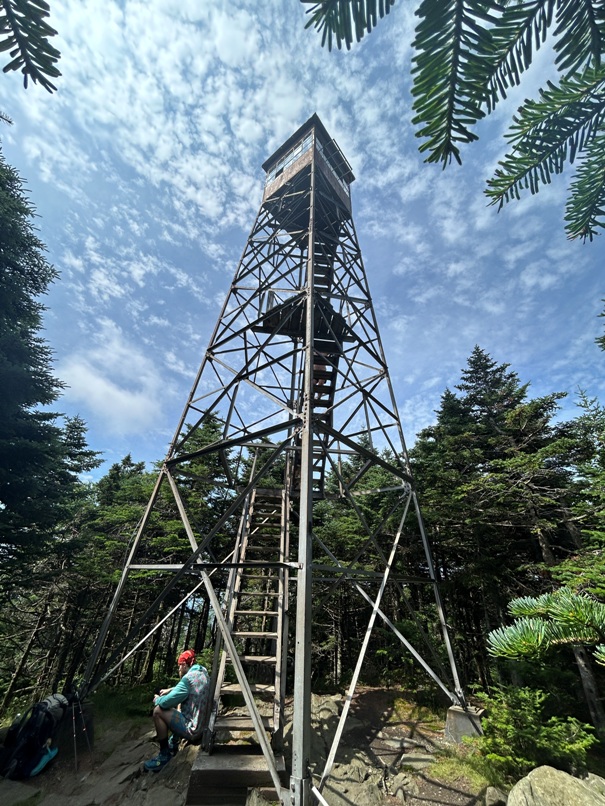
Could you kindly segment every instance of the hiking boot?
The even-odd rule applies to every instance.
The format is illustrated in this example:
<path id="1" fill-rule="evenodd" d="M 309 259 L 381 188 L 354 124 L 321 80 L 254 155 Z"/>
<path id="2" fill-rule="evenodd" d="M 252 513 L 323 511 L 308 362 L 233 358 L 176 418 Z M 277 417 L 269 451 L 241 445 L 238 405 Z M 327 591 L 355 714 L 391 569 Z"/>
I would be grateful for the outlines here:
<path id="1" fill-rule="evenodd" d="M 178 752 L 180 743 L 180 737 L 173 733 L 170 738 L 168 744 L 169 744 L 169 748 L 170 754 L 174 756 Z"/>
<path id="2" fill-rule="evenodd" d="M 171 756 L 169 751 L 161 751 L 158 755 L 144 762 L 144 767 L 146 771 L 158 772 L 171 760 Z"/>

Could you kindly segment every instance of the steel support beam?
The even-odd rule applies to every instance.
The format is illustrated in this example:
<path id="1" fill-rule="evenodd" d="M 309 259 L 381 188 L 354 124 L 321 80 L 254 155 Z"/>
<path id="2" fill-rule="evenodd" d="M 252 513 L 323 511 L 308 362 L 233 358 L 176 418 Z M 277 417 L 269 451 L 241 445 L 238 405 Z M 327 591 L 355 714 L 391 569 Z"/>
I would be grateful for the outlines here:
<path id="1" fill-rule="evenodd" d="M 311 635 L 312 613 L 312 535 L 313 529 L 312 464 L 313 460 L 312 427 L 314 344 L 314 290 L 313 277 L 314 255 L 315 170 L 313 162 L 311 167 L 307 273 L 306 282 L 307 286 L 304 383 L 303 396 L 303 422 L 301 436 L 301 467 L 300 512 L 298 543 L 298 560 L 299 566 L 296 582 L 295 663 L 294 674 L 294 715 L 293 719 L 291 797 L 293 806 L 309 806 L 311 801 L 310 750 L 311 709 Z"/>

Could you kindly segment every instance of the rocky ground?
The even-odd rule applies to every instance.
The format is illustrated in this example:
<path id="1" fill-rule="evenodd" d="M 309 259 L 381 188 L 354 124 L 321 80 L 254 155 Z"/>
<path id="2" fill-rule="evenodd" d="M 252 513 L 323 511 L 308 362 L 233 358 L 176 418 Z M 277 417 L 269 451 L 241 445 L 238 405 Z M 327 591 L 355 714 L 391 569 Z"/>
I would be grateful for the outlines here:
<path id="1" fill-rule="evenodd" d="M 404 803 L 408 806 L 467 806 L 484 803 L 484 794 L 473 790 L 471 785 L 462 778 L 452 783 L 437 780 L 432 772 L 436 753 L 444 744 L 442 723 L 417 707 L 405 704 L 401 694 L 393 690 L 364 689 L 354 698 L 331 778 L 323 794 L 330 806 L 393 806 Z M 110 806 L 127 803 L 131 806 L 180 806 L 184 804 L 191 765 L 198 749 L 190 747 L 180 752 L 160 774 L 142 773 L 142 762 L 158 751 L 153 739 L 153 731 L 139 721 L 126 720 L 111 725 L 98 713 L 95 718 L 96 739 L 92 756 L 84 746 L 77 752 L 77 770 L 72 743 L 65 738 L 58 756 L 41 775 L 27 782 L 0 781 L 0 802 L 4 806 Z M 342 706 L 341 697 L 313 697 L 313 756 L 317 759 L 326 757 Z M 288 742 L 289 728 L 284 739 Z"/>
<path id="2" fill-rule="evenodd" d="M 369 778 L 375 778 L 377 772 L 382 778 L 382 803 L 395 804 L 404 802 L 408 806 L 469 806 L 483 802 L 483 793 L 475 790 L 470 783 L 461 777 L 453 783 L 446 783 L 435 778 L 432 772 L 437 753 L 446 746 L 444 736 L 445 706 L 443 710 L 443 719 L 436 719 L 430 711 L 408 703 L 397 691 L 383 689 L 365 689 L 357 694 L 351 706 L 351 710 L 338 758 L 342 759 L 346 770 L 347 759 L 354 763 L 355 759 L 366 760 L 373 770 Z M 341 799 L 343 806 L 346 802 L 360 805 L 359 796 Z M 318 708 L 326 708 L 325 701 Z M 331 806 L 333 800 L 326 798 Z M 319 757 L 324 756 L 319 748 Z"/>
<path id="3" fill-rule="evenodd" d="M 387 769 L 403 768 L 409 774 L 409 783 L 405 790 L 405 803 L 412 806 L 424 806 L 428 804 L 458 806 L 469 806 L 478 802 L 477 794 L 468 782 L 461 778 L 454 784 L 446 784 L 437 780 L 432 776 L 431 769 L 435 760 L 435 752 L 445 745 L 442 720 L 436 722 L 416 706 L 399 710 L 393 707 L 393 697 L 391 691 L 378 689 L 361 692 L 352 706 L 351 716 L 361 723 L 360 728 L 352 731 L 351 741 L 362 741 L 361 733 L 367 725 L 366 734 L 371 754 L 376 764 Z M 383 721 L 377 725 L 373 714 L 383 713 Z M 395 702 L 406 702 L 395 697 Z"/>

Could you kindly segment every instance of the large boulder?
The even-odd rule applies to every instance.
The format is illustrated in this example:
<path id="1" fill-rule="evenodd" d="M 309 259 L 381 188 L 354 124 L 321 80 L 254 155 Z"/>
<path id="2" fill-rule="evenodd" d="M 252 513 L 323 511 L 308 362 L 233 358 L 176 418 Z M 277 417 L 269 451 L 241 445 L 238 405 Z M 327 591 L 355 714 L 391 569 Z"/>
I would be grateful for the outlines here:
<path id="1" fill-rule="evenodd" d="M 605 806 L 605 779 L 591 774 L 582 779 L 576 778 L 566 773 L 548 766 L 543 766 L 533 770 L 524 778 L 517 782 L 509 794 L 508 801 L 508 806 L 564 806 Z"/>

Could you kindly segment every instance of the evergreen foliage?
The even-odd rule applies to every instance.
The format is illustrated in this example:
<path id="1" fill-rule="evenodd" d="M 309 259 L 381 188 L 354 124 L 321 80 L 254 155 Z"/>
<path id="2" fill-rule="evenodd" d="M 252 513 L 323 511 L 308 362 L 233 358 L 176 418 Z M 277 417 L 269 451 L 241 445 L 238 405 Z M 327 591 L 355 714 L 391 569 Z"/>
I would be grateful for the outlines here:
<path id="1" fill-rule="evenodd" d="M 521 0 L 513 3 L 490 0 L 419 0 L 415 11 L 419 19 L 414 42 L 413 93 L 417 135 L 424 139 L 419 151 L 429 153 L 425 161 L 446 164 L 461 160 L 460 146 L 477 140 L 476 123 L 491 113 L 512 87 L 517 86 L 550 35 L 554 41 L 554 66 L 560 76 L 558 83 L 549 80 L 536 99 L 529 99 L 520 107 L 506 136 L 511 149 L 488 182 L 487 197 L 500 207 L 528 190 L 533 194 L 564 170 L 566 163 L 580 163 L 570 191 L 565 218 L 569 238 L 592 238 L 605 224 L 605 159 L 603 117 L 605 110 L 605 11 L 601 0 L 574 2 L 566 0 Z M 49 5 L 43 0 L 0 0 L 0 50 L 9 52 L 10 59 L 3 71 L 21 70 L 26 87 L 30 77 L 51 92 L 56 88 L 50 81 L 61 74 L 56 66 L 61 53 L 48 40 L 57 33 L 48 25 Z M 322 45 L 350 48 L 355 37 L 357 43 L 389 13 L 396 0 L 299 0 L 309 7 L 307 27 L 315 27 L 322 36 Z"/>
<path id="2" fill-rule="evenodd" d="M 545 593 L 538 597 L 524 597 L 511 601 L 507 609 L 515 619 L 513 624 L 499 628 L 490 634 L 488 641 L 490 652 L 497 657 L 519 658 L 526 657 L 542 658 L 552 647 L 564 644 L 593 646 L 595 660 L 602 665 L 605 661 L 605 606 L 599 599 L 605 598 L 604 576 L 605 566 L 605 539 L 604 462 L 605 411 L 597 401 L 580 394 L 580 406 L 583 412 L 572 425 L 578 462 L 576 469 L 576 495 L 572 508 L 574 517 L 581 529 L 583 544 L 570 556 L 562 560 L 552 571 L 553 580 L 563 584 L 561 589 Z"/>
<path id="3" fill-rule="evenodd" d="M 548 662 L 545 648 L 558 646 L 557 663 L 563 662 L 568 699 L 557 698 L 561 711 L 542 718 L 540 692 L 526 695 L 497 723 L 486 750 L 508 774 L 544 759 L 561 767 L 580 768 L 591 739 L 576 718 L 584 712 L 571 696 L 577 674 L 565 649 L 569 640 L 600 645 L 602 581 L 590 571 L 602 543 L 602 409 L 596 401 L 581 399 L 581 415 L 569 423 L 555 423 L 559 392 L 533 399 L 515 372 L 476 346 L 455 388 L 444 390 L 435 424 L 421 432 L 411 457 L 456 652 L 461 655 L 463 682 L 490 685 L 493 676 L 508 672 L 502 662 L 497 669 L 485 643 L 486 634 L 503 635 L 506 608 L 519 621 L 517 641 L 525 642 L 527 653 Z M 63 492 L 39 555 L 29 554 L 21 588 L 8 588 L 0 612 L 0 637 L 6 649 L 0 661 L 0 686 L 4 704 L 76 686 L 110 603 L 135 531 L 157 478 L 128 455 L 91 486 L 77 480 L 82 468 L 97 459 L 86 447 L 84 423 L 76 417 L 58 434 L 62 459 L 52 477 L 52 489 Z M 322 669 L 314 687 L 340 687 L 349 680 L 370 613 L 369 604 L 335 567 L 328 545 L 342 563 L 355 562 L 363 589 L 375 590 L 374 569 L 397 529 L 387 497 L 372 492 L 397 486 L 379 465 L 368 471 L 360 456 L 331 469 L 324 500 L 316 502 L 314 516 L 314 561 L 319 569 L 314 596 L 314 669 Z M 191 577 L 184 577 L 159 607 L 153 607 L 161 571 L 132 571 L 133 585 L 126 588 L 100 664 L 109 669 L 134 624 L 158 627 L 111 678 L 115 685 L 145 684 L 172 671 L 174 656 L 187 643 L 200 651 L 214 644 L 214 629 L 206 598 L 197 594 L 171 612 L 191 588 Z M 197 536 L 207 533 L 231 501 L 228 478 L 245 485 L 253 466 L 255 450 L 245 459 L 206 453 L 205 448 L 220 438 L 220 424 L 210 418 L 186 440 L 188 460 L 173 475 Z M 401 632 L 440 670 L 444 660 L 433 648 L 440 643 L 428 590 L 426 556 L 405 534 L 381 605 Z M 423 688 L 427 678 L 389 629 L 375 629 L 362 673 L 362 682 Z M 168 485 L 160 489 L 141 551 L 142 562 L 182 562 L 192 551 Z M 516 707 L 527 716 L 537 738 L 533 746 L 515 746 L 507 725 Z M 577 581 L 567 598 L 552 592 L 553 582 L 566 576 Z M 283 468 L 277 463 L 262 481 L 267 487 L 283 485 Z M 356 477 L 363 477 L 363 493 L 350 501 L 342 491 Z M 236 523 L 227 522 L 220 540 L 233 541 Z M 595 615 L 589 625 L 578 620 L 582 609 Z M 265 445 L 257 451 L 260 463 L 271 449 Z M 217 575 L 212 579 L 219 595 L 224 581 Z M 553 753 L 557 742 L 566 744 L 565 753 Z M 538 678 L 545 681 L 549 671 L 543 667 Z M 514 675 L 526 674 L 520 661 Z"/>
<path id="4" fill-rule="evenodd" d="M 39 300 L 56 276 L 54 268 L 45 260 L 43 243 L 36 237 L 32 224 L 34 209 L 27 200 L 21 179 L 0 155 L 0 384 L 3 393 L 0 399 L 0 556 L 1 560 L 0 587 L 18 582 L 15 562 L 38 553 L 68 515 L 80 484 L 78 475 L 99 466 L 98 455 L 86 447 L 84 422 L 79 418 L 68 419 L 62 427 L 58 421 L 59 415 L 45 408 L 58 399 L 63 384 L 52 375 L 50 348 L 40 336 L 44 307 Z"/>
<path id="5" fill-rule="evenodd" d="M 81 476 L 101 465 L 97 453 L 87 446 L 85 422 L 78 416 L 62 419 L 48 408 L 59 396 L 62 386 L 52 373 L 50 348 L 40 336 L 44 307 L 39 300 L 57 274 L 44 257 L 44 247 L 32 228 L 34 209 L 28 201 L 19 175 L 0 158 L 0 389 L 0 626 L 3 651 L 0 661 L 0 685 L 5 706 L 18 688 L 30 690 L 37 680 L 52 679 L 58 664 L 63 680 L 74 674 L 68 668 L 81 646 L 73 620 L 86 622 L 88 590 L 74 570 L 83 547 L 82 534 L 83 513 L 90 504 L 90 487 Z M 29 665 L 34 656 L 38 665 Z"/>
<path id="6" fill-rule="evenodd" d="M 595 339 L 596 342 L 602 350 L 605 350 L 605 334 Z M 599 318 L 605 318 L 605 311 L 603 311 L 599 316 L 601 317 Z"/>
<path id="7" fill-rule="evenodd" d="M 350 50 L 354 32 L 357 43 L 361 40 L 366 32 L 370 33 L 377 24 L 378 18 L 382 18 L 390 12 L 396 0 L 358 0 L 353 3 L 340 0 L 301 0 L 301 2 L 313 6 L 306 12 L 311 16 L 305 27 L 314 26 L 322 35 L 322 46 L 326 44 L 330 50 L 334 40 L 339 50 L 344 43 Z"/>
<path id="8" fill-rule="evenodd" d="M 558 83 L 549 80 L 536 99 L 526 100 L 517 113 L 506 137 L 511 148 L 488 183 L 486 192 L 492 203 L 501 206 L 528 189 L 534 195 L 569 163 L 581 160 L 575 179 L 571 184 L 565 219 L 569 238 L 592 238 L 605 224 L 604 115 L 605 107 L 605 10 L 601 1 L 571 2 L 567 0 L 521 0 L 513 3 L 490 0 L 422 0 L 415 5 L 419 19 L 414 42 L 413 93 L 417 135 L 424 139 L 419 151 L 428 153 L 426 161 L 447 165 L 453 160 L 461 162 L 460 146 L 477 140 L 476 124 L 505 99 L 510 88 L 520 84 L 535 55 L 550 35 L 554 44 L 554 65 L 560 76 Z M 354 33 L 358 42 L 390 9 L 392 2 L 345 0 L 300 0 L 310 5 L 308 26 L 314 26 L 322 33 L 322 44 L 351 47 Z"/>
<path id="9" fill-rule="evenodd" d="M 49 5 L 43 0 L 0 0 L 0 51 L 4 52 L 9 51 L 10 61 L 3 67 L 3 72 L 20 71 L 24 77 L 24 85 L 27 89 L 29 78 L 51 92 L 56 89 L 50 80 L 62 75 L 55 65 L 61 54 L 48 40 L 57 33 L 46 21 L 49 15 Z"/>
<path id="10" fill-rule="evenodd" d="M 375 465 L 369 468 L 361 455 L 356 454 L 329 472 L 326 481 L 326 499 L 315 504 L 313 532 L 316 544 L 314 555 L 315 574 L 313 649 L 319 671 L 313 684 L 317 687 L 339 686 L 350 679 L 372 609 L 343 571 L 330 571 L 338 564 L 345 567 L 354 566 L 356 570 L 356 582 L 374 598 L 379 584 L 375 571 L 376 567 L 383 567 L 399 523 L 392 513 L 396 510 L 398 480 L 391 476 L 385 468 Z M 415 670 L 410 669 L 400 643 L 390 630 L 379 627 L 374 629 L 362 672 L 362 682 L 372 685 L 395 679 L 405 666 L 410 673 L 407 680 L 415 679 Z M 397 614 L 398 627 L 409 611 L 405 634 L 426 641 L 418 615 L 414 614 L 407 593 L 396 577 L 397 571 L 394 567 L 391 581 L 384 595 L 383 606 L 391 614 Z M 348 484 L 359 476 L 363 478 L 362 491 L 349 498 L 345 492 Z M 365 449 L 372 450 L 369 435 L 361 435 L 359 442 Z M 392 461 L 386 451 L 381 456 L 386 461 Z"/>
<path id="11" fill-rule="evenodd" d="M 114 501 L 133 502 L 133 490 L 128 490 L 133 483 L 138 496 L 135 508 L 127 516 L 117 537 L 125 558 L 118 564 L 112 564 L 117 576 L 123 568 L 126 554 L 130 552 L 145 509 L 146 527 L 136 552 L 136 562 L 147 565 L 171 563 L 177 565 L 187 563 L 194 548 L 179 512 L 177 497 L 186 508 L 188 523 L 195 540 L 201 544 L 229 505 L 231 493 L 227 491 L 226 476 L 236 477 L 229 454 L 207 453 L 204 449 L 216 440 L 222 429 L 214 417 L 208 416 L 197 429 L 186 428 L 187 461 L 180 462 L 173 472 L 174 490 L 166 483 L 157 486 L 157 473 L 145 473 L 128 455 L 120 467 L 113 467 L 107 483 L 100 482 L 105 502 L 109 493 Z M 113 664 L 121 660 L 127 650 L 136 649 L 132 658 L 119 672 L 118 679 L 151 680 L 159 667 L 170 671 L 179 646 L 189 644 L 200 650 L 213 641 L 209 625 L 209 604 L 200 592 L 191 595 L 201 584 L 197 575 L 184 569 L 180 576 L 162 569 L 142 568 L 130 573 L 115 614 L 94 683 L 106 674 Z M 226 583 L 228 570 L 213 576 L 214 587 L 220 595 Z M 233 524 L 228 520 L 217 540 L 234 541 Z M 202 551 L 200 559 L 212 561 L 209 551 Z M 110 502 L 105 511 L 110 516 L 115 507 Z M 146 511 L 153 491 L 154 507 Z M 169 587 L 162 596 L 157 596 L 168 583 Z"/>
<path id="12" fill-rule="evenodd" d="M 554 592 L 543 594 L 537 597 L 521 597 L 509 602 L 508 611 L 516 620 L 511 624 L 494 630 L 488 637 L 489 652 L 495 656 L 515 659 L 522 658 L 540 658 L 554 646 L 571 644 L 596 645 L 595 656 L 598 662 L 605 665 L 605 605 L 584 594 L 577 594 L 566 588 L 562 588 Z"/>
<path id="13" fill-rule="evenodd" d="M 485 652 L 484 635 L 501 623 L 507 601 L 529 590 L 541 593 L 546 567 L 552 567 L 579 544 L 579 537 L 573 527 L 571 509 L 576 486 L 569 460 L 571 439 L 567 426 L 552 423 L 561 393 L 528 400 L 528 388 L 506 364 L 499 364 L 477 346 L 473 351 L 455 391 L 445 390 L 435 424 L 421 431 L 410 456 L 437 565 L 440 569 L 449 618 L 456 626 L 465 654 L 463 661 L 465 677 L 488 683 L 491 675 L 489 660 Z"/>
<path id="14" fill-rule="evenodd" d="M 507 782 L 514 782 L 537 766 L 548 765 L 576 775 L 586 769 L 587 750 L 598 740 L 592 735 L 592 728 L 572 717 L 547 716 L 548 695 L 541 691 L 523 687 L 503 687 L 495 690 L 490 696 L 478 693 L 477 697 L 486 710 L 486 715 L 482 721 L 483 735 L 470 740 Z"/>

